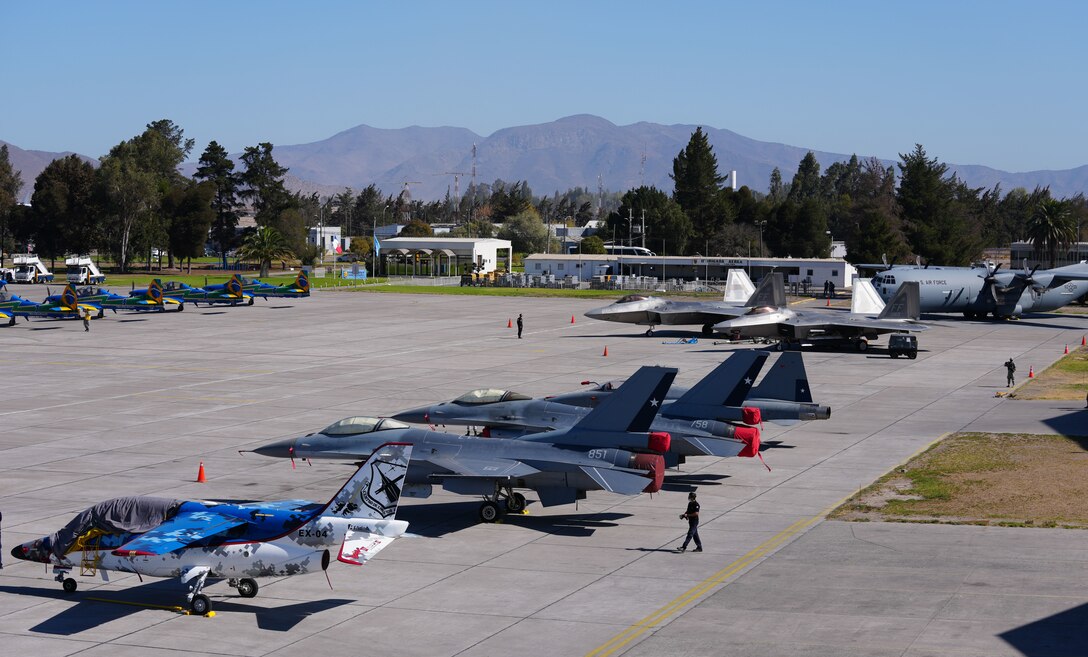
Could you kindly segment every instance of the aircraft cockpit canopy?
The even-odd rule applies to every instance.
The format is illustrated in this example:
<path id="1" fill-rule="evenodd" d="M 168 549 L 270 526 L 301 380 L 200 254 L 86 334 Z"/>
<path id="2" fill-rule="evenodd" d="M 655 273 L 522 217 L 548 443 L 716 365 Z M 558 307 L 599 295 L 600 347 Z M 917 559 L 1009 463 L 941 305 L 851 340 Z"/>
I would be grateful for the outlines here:
<path id="1" fill-rule="evenodd" d="M 636 294 L 629 294 L 631 295 L 626 295 L 617 300 L 614 304 L 620 304 L 641 301 L 645 301 L 648 297 L 644 295 Z"/>
<path id="2" fill-rule="evenodd" d="M 460 396 L 453 402 L 462 405 L 475 405 L 486 404 L 509 401 L 530 400 L 531 397 L 523 394 L 511 391 L 499 389 L 477 389 Z"/>
<path id="3" fill-rule="evenodd" d="M 336 422 L 323 429 L 320 433 L 331 436 L 340 436 L 355 435 L 393 429 L 406 429 L 410 426 L 394 419 L 359 416 L 353 416 Z"/>
<path id="4" fill-rule="evenodd" d="M 773 306 L 772 306 L 757 306 L 744 313 L 749 316 L 762 315 L 775 312 L 779 309 Z"/>
<path id="5" fill-rule="evenodd" d="M 880 276 L 874 278 L 874 282 L 878 284 L 890 285 L 894 285 L 896 282 L 894 276 L 888 275 Z"/>

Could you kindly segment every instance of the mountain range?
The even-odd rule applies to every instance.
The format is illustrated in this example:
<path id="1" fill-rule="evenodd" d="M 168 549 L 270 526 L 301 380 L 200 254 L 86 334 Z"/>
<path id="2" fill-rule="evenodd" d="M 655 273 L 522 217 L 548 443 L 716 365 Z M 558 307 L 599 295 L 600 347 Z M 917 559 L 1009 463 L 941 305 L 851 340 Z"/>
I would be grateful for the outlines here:
<path id="1" fill-rule="evenodd" d="M 291 190 L 330 195 L 349 187 L 357 191 L 373 182 L 387 194 L 398 194 L 407 181 L 414 199 L 436 200 L 468 189 L 474 164 L 472 149 L 476 146 L 475 170 L 477 183 L 526 180 L 535 194 L 544 195 L 577 187 L 623 191 L 645 184 L 672 192 L 671 172 L 673 159 L 687 144 L 697 125 L 666 125 L 644 122 L 619 126 L 595 115 L 575 115 L 547 123 L 506 128 L 484 137 L 464 128 L 450 127 L 383 129 L 360 125 L 314 143 L 274 146 L 273 156 L 290 170 L 286 183 Z M 703 126 L 724 176 L 736 170 L 738 186 L 745 185 L 757 191 L 767 192 L 771 171 L 777 166 L 788 183 L 808 148 L 749 139 L 730 130 Z M 990 188 L 999 183 L 1005 192 L 1017 187 L 1048 186 L 1059 199 L 1088 191 L 1088 165 L 1066 170 L 1047 170 L 1013 173 L 978 165 L 949 164 L 949 168 L 970 186 Z M 36 176 L 51 159 L 69 154 L 23 150 L 9 143 L 11 161 L 26 182 L 23 193 L 28 196 Z M 850 158 L 850 154 L 813 151 L 822 168 Z M 190 175 L 197 165 L 188 162 L 181 170 Z M 913 144 L 905 144 L 902 152 L 913 150 Z M 897 161 L 881 158 L 886 166 Z"/>

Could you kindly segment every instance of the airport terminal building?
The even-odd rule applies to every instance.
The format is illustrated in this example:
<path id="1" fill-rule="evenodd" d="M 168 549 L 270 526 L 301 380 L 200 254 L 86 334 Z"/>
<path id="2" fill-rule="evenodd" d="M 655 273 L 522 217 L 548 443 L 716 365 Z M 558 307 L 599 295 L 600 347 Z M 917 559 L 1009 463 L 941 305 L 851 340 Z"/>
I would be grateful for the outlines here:
<path id="1" fill-rule="evenodd" d="M 835 258 L 755 258 L 686 256 L 652 256 L 565 254 L 533 254 L 524 258 L 525 274 L 531 276 L 555 276 L 556 280 L 569 280 L 576 277 L 580 281 L 592 281 L 594 276 L 629 276 L 656 279 L 664 284 L 671 280 L 677 283 L 724 280 L 729 269 L 744 269 L 754 282 L 770 272 L 783 272 L 786 282 L 820 288 L 830 279 L 839 289 L 852 287 L 853 278 L 857 276 L 857 269 L 844 260 Z"/>

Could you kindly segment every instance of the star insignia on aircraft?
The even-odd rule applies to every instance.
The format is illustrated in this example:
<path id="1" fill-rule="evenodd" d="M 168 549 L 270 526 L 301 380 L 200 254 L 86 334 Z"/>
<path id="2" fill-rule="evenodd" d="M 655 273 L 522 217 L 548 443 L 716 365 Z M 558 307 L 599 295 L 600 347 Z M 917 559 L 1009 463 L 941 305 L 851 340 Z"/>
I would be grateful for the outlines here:
<path id="1" fill-rule="evenodd" d="M 745 385 L 751 385 L 752 381 L 751 377 L 746 377 L 744 380 Z"/>
<path id="2" fill-rule="evenodd" d="M 655 399 L 650 399 L 649 402 L 651 406 L 655 408 L 658 407 L 659 402 Z"/>

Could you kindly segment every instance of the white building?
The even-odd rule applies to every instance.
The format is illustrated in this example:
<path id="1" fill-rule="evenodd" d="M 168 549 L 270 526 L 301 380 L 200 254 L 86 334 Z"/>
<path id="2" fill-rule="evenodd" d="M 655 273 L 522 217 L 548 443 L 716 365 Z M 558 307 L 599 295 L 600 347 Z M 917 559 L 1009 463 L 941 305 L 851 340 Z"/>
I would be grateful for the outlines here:
<path id="1" fill-rule="evenodd" d="M 771 271 L 785 273 L 787 283 L 807 283 L 821 288 L 824 282 L 830 280 L 839 288 L 851 288 L 857 269 L 843 260 L 832 258 L 738 258 L 691 256 L 624 256 L 577 254 L 533 254 L 525 258 L 525 274 L 532 275 L 576 276 L 584 282 L 593 276 L 605 274 L 654 277 L 662 281 L 673 279 L 685 281 L 702 280 L 725 280 L 728 269 L 744 269 L 755 282 Z"/>
<path id="2" fill-rule="evenodd" d="M 343 237 L 339 226 L 310 227 L 307 239 L 307 244 L 316 245 L 319 249 L 323 249 L 323 254 L 319 255 L 338 253 L 337 248 L 338 244 L 341 252 L 345 252 L 349 250 L 351 243 L 351 236 Z"/>
<path id="3" fill-rule="evenodd" d="M 512 243 L 508 240 L 488 238 L 453 238 L 436 236 L 432 237 L 399 237 L 379 239 L 380 255 L 386 265 L 416 265 L 409 271 L 444 276 L 459 275 L 471 266 L 477 271 L 486 272 L 495 271 L 500 262 L 506 271 L 510 271 L 510 261 L 512 257 Z"/>

